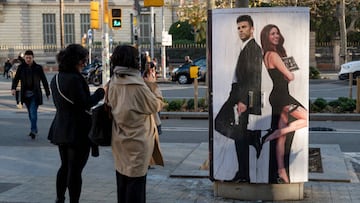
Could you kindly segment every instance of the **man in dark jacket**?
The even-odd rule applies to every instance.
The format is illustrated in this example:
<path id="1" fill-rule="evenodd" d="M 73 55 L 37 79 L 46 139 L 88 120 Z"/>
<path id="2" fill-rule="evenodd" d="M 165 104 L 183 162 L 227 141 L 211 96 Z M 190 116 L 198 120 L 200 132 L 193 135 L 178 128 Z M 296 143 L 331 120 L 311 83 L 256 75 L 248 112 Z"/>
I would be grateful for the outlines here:
<path id="1" fill-rule="evenodd" d="M 261 148 L 260 141 L 261 131 L 251 131 L 247 129 L 249 114 L 261 115 L 261 80 L 262 58 L 262 52 L 260 46 L 254 41 L 253 34 L 254 29 L 253 25 L 253 21 L 251 17 L 247 15 L 242 15 L 237 18 L 237 26 L 238 34 L 243 43 L 238 59 L 233 79 L 232 87 L 229 98 L 223 105 L 215 119 L 215 130 L 227 137 L 234 139 L 237 155 L 239 169 L 232 181 L 241 182 L 250 182 L 249 171 L 249 145 L 254 146 L 257 152 L 257 156 L 259 155 Z"/>
<path id="2" fill-rule="evenodd" d="M 34 140 L 38 132 L 37 123 L 37 116 L 38 106 L 43 104 L 43 101 L 41 88 L 40 81 L 42 82 L 47 98 L 49 99 L 50 92 L 48 82 L 42 67 L 34 62 L 34 55 L 32 50 L 27 50 L 24 55 L 25 63 L 22 63 L 18 68 L 14 78 L 12 82 L 12 86 L 11 90 L 13 95 L 15 95 L 17 85 L 21 79 L 21 104 L 25 103 L 28 112 L 29 118 L 31 125 L 31 130 L 29 136 Z"/>
<path id="3" fill-rule="evenodd" d="M 12 65 L 9 58 L 8 58 L 4 65 L 4 74 L 3 72 L 4 76 L 5 77 L 8 79 L 9 77 L 9 71 Z"/>

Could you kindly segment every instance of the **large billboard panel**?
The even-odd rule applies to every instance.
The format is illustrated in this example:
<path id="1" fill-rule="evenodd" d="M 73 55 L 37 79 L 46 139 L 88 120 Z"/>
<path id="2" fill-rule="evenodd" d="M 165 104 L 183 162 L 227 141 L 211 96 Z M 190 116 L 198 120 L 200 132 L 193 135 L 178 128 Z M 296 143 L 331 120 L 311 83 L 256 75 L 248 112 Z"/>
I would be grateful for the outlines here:
<path id="1" fill-rule="evenodd" d="M 236 182 L 263 183 L 288 183 L 305 182 L 308 178 L 308 94 L 309 84 L 308 80 L 309 72 L 309 8 L 295 7 L 282 7 L 280 8 L 252 8 L 220 9 L 212 10 L 209 16 L 210 41 L 209 48 L 209 73 L 210 109 L 210 175 L 213 180 Z"/>

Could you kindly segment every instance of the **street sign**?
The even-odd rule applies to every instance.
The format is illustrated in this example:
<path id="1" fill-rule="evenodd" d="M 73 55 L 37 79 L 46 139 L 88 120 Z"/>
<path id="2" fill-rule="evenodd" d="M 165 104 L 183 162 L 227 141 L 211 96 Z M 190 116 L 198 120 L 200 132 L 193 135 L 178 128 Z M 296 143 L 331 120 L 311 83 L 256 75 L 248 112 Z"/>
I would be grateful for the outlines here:
<path id="1" fill-rule="evenodd" d="M 89 40 L 93 39 L 92 38 L 92 29 L 88 29 L 87 34 Z"/>
<path id="2" fill-rule="evenodd" d="M 162 34 L 162 46 L 172 46 L 172 35 L 169 35 L 167 31 L 163 31 Z"/>

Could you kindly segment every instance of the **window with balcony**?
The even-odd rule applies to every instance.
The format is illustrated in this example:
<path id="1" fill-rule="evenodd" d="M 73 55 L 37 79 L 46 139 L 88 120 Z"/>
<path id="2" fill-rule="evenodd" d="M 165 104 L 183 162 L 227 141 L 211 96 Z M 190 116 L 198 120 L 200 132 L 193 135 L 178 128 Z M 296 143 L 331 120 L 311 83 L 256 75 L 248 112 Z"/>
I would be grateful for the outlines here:
<path id="1" fill-rule="evenodd" d="M 80 29 L 81 33 L 80 33 L 82 37 L 85 32 L 85 35 L 90 28 L 90 14 L 80 14 L 80 23 L 81 31 Z"/>
<path id="2" fill-rule="evenodd" d="M 64 14 L 64 40 L 65 44 L 68 44 L 75 43 L 75 29 L 74 14 Z"/>
<path id="3" fill-rule="evenodd" d="M 140 16 L 140 25 L 139 23 L 141 34 L 139 39 L 141 44 L 150 44 L 151 40 L 151 15 L 149 14 L 143 14 L 141 15 Z M 154 27 L 154 33 L 156 29 Z M 156 25 L 155 21 L 154 24 Z M 155 20 L 155 17 L 154 18 Z"/>
<path id="4" fill-rule="evenodd" d="M 43 44 L 50 49 L 52 49 L 49 47 L 56 47 L 56 23 L 55 14 L 48 14 L 44 13 L 42 17 L 43 29 Z M 47 49 L 46 47 L 45 49 Z"/>

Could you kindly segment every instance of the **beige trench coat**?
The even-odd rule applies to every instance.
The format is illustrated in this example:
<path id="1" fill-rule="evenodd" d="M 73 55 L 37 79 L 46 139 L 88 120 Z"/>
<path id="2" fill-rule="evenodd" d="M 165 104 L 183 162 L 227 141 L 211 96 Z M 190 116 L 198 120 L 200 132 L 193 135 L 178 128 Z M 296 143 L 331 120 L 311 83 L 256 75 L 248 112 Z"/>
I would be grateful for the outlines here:
<path id="1" fill-rule="evenodd" d="M 160 95 L 155 95 L 149 88 L 145 83 L 137 70 L 120 67 L 114 68 L 114 74 L 110 82 L 108 92 L 108 103 L 112 110 L 113 119 L 112 138 L 112 149 L 115 165 L 115 169 L 122 174 L 131 177 L 138 177 L 146 175 L 151 158 L 156 165 L 164 165 L 159 143 L 156 125 L 153 114 L 161 110 L 164 104 Z"/>

